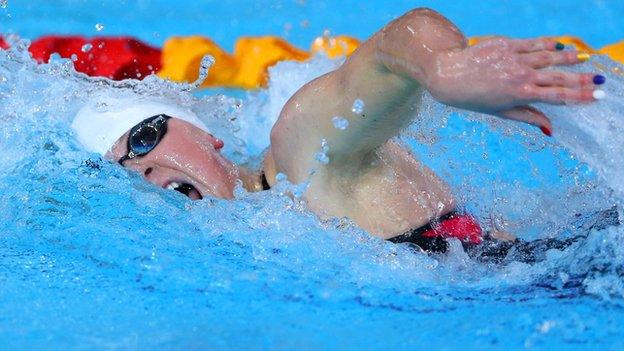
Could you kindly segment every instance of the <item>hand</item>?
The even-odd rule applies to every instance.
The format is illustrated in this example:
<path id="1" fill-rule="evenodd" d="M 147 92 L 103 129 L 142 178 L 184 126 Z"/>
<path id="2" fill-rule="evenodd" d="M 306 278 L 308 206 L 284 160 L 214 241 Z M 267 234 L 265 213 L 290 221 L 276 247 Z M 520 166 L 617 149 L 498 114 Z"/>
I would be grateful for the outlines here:
<path id="1" fill-rule="evenodd" d="M 578 103 L 588 103 L 595 100 L 593 96 L 594 86 L 593 82 L 594 74 L 584 73 L 582 74 L 543 69 L 557 65 L 572 65 L 582 62 L 577 51 L 556 51 L 557 42 L 549 39 L 540 39 L 518 40 L 502 38 L 493 38 L 470 47 L 441 53 L 437 56 L 435 72 L 432 73 L 428 82 L 428 89 L 437 100 L 452 106 L 536 125 L 547 135 L 551 135 L 552 125 L 549 119 L 540 111 L 527 105 L 536 102 L 543 102 L 553 104 Z"/>

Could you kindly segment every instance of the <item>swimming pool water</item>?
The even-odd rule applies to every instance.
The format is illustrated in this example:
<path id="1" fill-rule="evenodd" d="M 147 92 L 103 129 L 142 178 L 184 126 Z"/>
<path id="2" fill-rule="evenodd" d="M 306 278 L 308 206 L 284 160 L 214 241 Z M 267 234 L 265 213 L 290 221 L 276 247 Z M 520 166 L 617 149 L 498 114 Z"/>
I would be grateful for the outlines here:
<path id="1" fill-rule="evenodd" d="M 307 63 L 282 63 L 272 69 L 269 88 L 236 98 L 186 91 L 185 87 L 149 78 L 142 82 L 111 83 L 74 74 L 69 61 L 56 59 L 49 65 L 35 65 L 20 46 L 0 55 L 0 349 L 404 349 L 592 349 L 621 350 L 624 294 L 624 230 L 612 227 L 591 231 L 587 240 L 564 251 L 551 250 L 546 261 L 532 265 L 515 262 L 501 267 L 471 261 L 457 245 L 447 257 L 429 257 L 371 237 L 341 218 L 321 223 L 298 199 L 287 194 L 301 192 L 301 186 L 283 182 L 268 192 L 251 194 L 239 191 L 234 201 L 214 199 L 192 202 L 178 194 L 156 188 L 134 175 L 81 149 L 70 132 L 69 120 L 92 93 L 167 95 L 201 114 L 214 132 L 226 140 L 226 153 L 236 160 L 253 164 L 268 142 L 269 129 L 285 100 L 303 83 L 341 63 L 318 57 Z M 533 128 L 446 108 L 427 98 L 417 120 L 400 139 L 450 183 L 462 204 L 488 225 L 491 217 L 523 238 L 564 236 L 579 230 L 570 224 L 582 215 L 620 204 L 623 190 L 621 153 L 624 80 L 612 70 L 618 65 L 601 56 L 573 70 L 600 70 L 606 77 L 608 98 L 592 107 L 543 107 L 554 118 L 556 139 L 547 139 Z M 497 33 L 525 37 L 541 34 L 577 34 L 595 47 L 624 39 L 623 23 L 615 16 L 624 6 L 616 1 L 566 2 L 483 2 L 469 7 L 461 2 L 231 2 L 206 3 L 145 1 L 112 3 L 99 1 L 11 2 L 0 13 L 1 30 L 32 38 L 52 32 L 85 34 L 130 34 L 158 45 L 170 35 L 198 33 L 211 36 L 227 48 L 239 34 L 283 34 L 304 49 L 325 28 L 363 38 L 412 6 L 428 5 L 451 17 L 470 35 Z M 105 25 L 101 33 L 94 29 L 96 22 Z"/>

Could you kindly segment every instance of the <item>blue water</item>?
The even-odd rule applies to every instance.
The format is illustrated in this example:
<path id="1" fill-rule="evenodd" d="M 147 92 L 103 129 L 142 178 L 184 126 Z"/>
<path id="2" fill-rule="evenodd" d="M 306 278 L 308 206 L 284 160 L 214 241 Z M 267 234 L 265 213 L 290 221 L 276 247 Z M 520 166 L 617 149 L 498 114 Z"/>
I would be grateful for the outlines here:
<path id="1" fill-rule="evenodd" d="M 34 0 L 30 1 L 8 0 L 11 18 L 3 18 L 2 32 L 14 31 L 30 39 L 48 33 L 94 35 L 98 34 L 119 35 L 131 34 L 158 46 L 170 36 L 199 34 L 207 35 L 230 50 L 236 37 L 271 34 L 283 36 L 302 48 L 308 48 L 314 37 L 322 34 L 325 29 L 337 34 L 347 34 L 365 39 L 392 19 L 415 7 L 431 7 L 442 13 L 455 23 L 469 36 L 497 34 L 518 37 L 573 34 L 585 39 L 591 45 L 598 47 L 621 40 L 624 33 L 624 24 L 620 17 L 624 10 L 624 3 L 618 0 L 567 1 L 507 0 L 488 0 L 475 2 L 426 0 L 360 1 L 261 0 L 255 1 L 235 0 L 213 1 L 176 1 L 174 6 L 170 1 L 160 0 L 119 1 L 83 0 L 55 1 Z M 95 23 L 104 25 L 102 32 L 96 32 Z"/>
<path id="2" fill-rule="evenodd" d="M 166 95 L 197 111 L 226 143 L 225 152 L 234 159 L 253 164 L 268 141 L 270 127 L 285 100 L 301 84 L 341 63 L 319 58 L 303 64 L 284 63 L 272 68 L 269 88 L 235 98 L 188 91 L 155 78 L 120 84 L 88 79 L 73 72 L 70 61 L 58 60 L 37 67 L 18 43 L 11 52 L 0 52 L 0 307 L 0 349 L 398 349 L 579 349 L 622 350 L 624 314 L 624 230 L 614 227 L 589 232 L 588 239 L 563 251 L 551 250 L 545 261 L 532 265 L 515 262 L 500 267 L 471 261 L 457 244 L 447 256 L 429 257 L 371 237 L 343 219 L 320 222 L 298 199 L 287 196 L 299 188 L 284 181 L 269 192 L 250 194 L 239 191 L 235 200 L 206 199 L 194 203 L 176 193 L 155 188 L 135 175 L 82 150 L 67 127 L 74 113 L 92 93 Z M 443 107 L 427 98 L 417 121 L 400 137 L 414 152 L 450 182 L 461 203 L 488 225 L 490 218 L 523 238 L 562 236 L 575 232 L 576 214 L 587 214 L 621 203 L 624 141 L 622 126 L 624 79 L 615 70 L 622 67 L 601 57 L 574 69 L 599 71 L 606 75 L 608 98 L 596 105 L 580 107 L 544 107 L 554 121 L 556 139 L 546 139 L 536 129 Z M 622 2 L 593 1 L 540 4 L 521 1 L 485 2 L 470 7 L 459 2 L 339 2 L 219 2 L 215 3 L 138 1 L 107 2 L 68 1 L 61 4 L 9 1 L 6 9 L 0 9 L 0 30 L 32 38 L 52 32 L 85 34 L 131 34 L 158 45 L 169 35 L 195 33 L 210 35 L 227 48 L 242 34 L 283 34 L 303 48 L 325 28 L 363 38 L 411 6 L 429 5 L 446 14 L 470 35 L 496 33 L 525 37 L 541 34 L 577 34 L 595 47 L 624 39 L 623 22 L 615 16 L 624 10 Z M 96 32 L 95 23 L 104 24 L 103 32 Z"/>

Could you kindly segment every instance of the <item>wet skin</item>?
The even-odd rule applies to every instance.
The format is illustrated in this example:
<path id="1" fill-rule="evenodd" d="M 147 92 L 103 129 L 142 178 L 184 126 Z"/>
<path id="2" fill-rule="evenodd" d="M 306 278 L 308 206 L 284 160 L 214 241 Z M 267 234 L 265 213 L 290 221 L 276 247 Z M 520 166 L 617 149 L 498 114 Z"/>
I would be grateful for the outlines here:
<path id="1" fill-rule="evenodd" d="M 384 238 L 396 236 L 453 210 L 455 205 L 450 189 L 442 180 L 400 145 L 390 140 L 412 121 L 424 90 L 428 90 L 439 102 L 465 109 L 532 124 L 550 134 L 553 126 L 547 116 L 528 104 L 535 102 L 556 104 L 593 102 L 593 74 L 566 73 L 547 68 L 558 65 L 570 65 L 582 62 L 575 51 L 558 51 L 556 42 L 548 39 L 521 40 L 494 38 L 468 48 L 465 38 L 453 24 L 432 10 L 416 9 L 392 22 L 368 40 L 338 69 L 314 80 L 303 87 L 287 102 L 271 132 L 271 142 L 262 169 L 271 185 L 275 180 L 275 175 L 281 171 L 292 183 L 311 182 L 304 197 L 310 209 L 322 217 L 348 217 L 371 234 Z M 221 155 L 222 141 L 187 123 L 174 118 L 169 121 L 168 132 L 156 148 L 147 155 L 126 162 L 124 166 L 143 174 L 148 181 L 165 188 L 173 182 L 189 183 L 194 189 L 187 195 L 196 199 L 210 195 L 229 199 L 238 178 L 248 190 L 261 190 L 260 176 L 234 164 Z M 126 153 L 127 133 L 114 146 L 107 156 L 115 161 Z M 321 148 L 322 139 L 327 143 L 329 164 L 319 163 L 314 156 Z M 340 115 L 350 123 L 346 130 L 335 129 L 330 119 Z M 364 115 L 355 115 L 350 109 L 357 98 L 366 103 Z"/>
<path id="2" fill-rule="evenodd" d="M 173 183 L 192 185 L 194 189 L 188 195 L 193 199 L 200 199 L 208 195 L 224 198 L 232 198 L 233 189 L 236 181 L 242 175 L 238 167 L 221 155 L 220 151 L 223 146 L 223 141 L 180 119 L 173 118 L 168 121 L 168 131 L 155 148 L 145 156 L 137 157 L 124 162 L 124 167 L 131 169 L 141 174 L 150 182 L 162 188 L 167 188 Z M 106 157 L 115 161 L 128 152 L 127 147 L 128 132 L 115 143 Z"/>

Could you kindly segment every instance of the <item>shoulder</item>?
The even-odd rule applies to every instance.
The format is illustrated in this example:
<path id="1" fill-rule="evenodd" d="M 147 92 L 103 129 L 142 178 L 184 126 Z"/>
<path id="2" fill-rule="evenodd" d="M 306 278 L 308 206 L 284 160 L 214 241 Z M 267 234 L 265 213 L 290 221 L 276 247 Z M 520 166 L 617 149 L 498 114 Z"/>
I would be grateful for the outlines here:
<path id="1" fill-rule="evenodd" d="M 298 182 L 306 179 L 312 167 L 317 166 L 314 155 L 321 150 L 324 136 L 324 125 L 330 118 L 326 116 L 330 111 L 330 106 L 336 102 L 340 95 L 339 90 L 341 71 L 338 69 L 317 78 L 303 86 L 289 99 L 282 109 L 278 119 L 272 128 L 270 135 L 270 151 L 266 154 L 270 154 L 276 171 L 286 174 L 291 181 Z"/>

